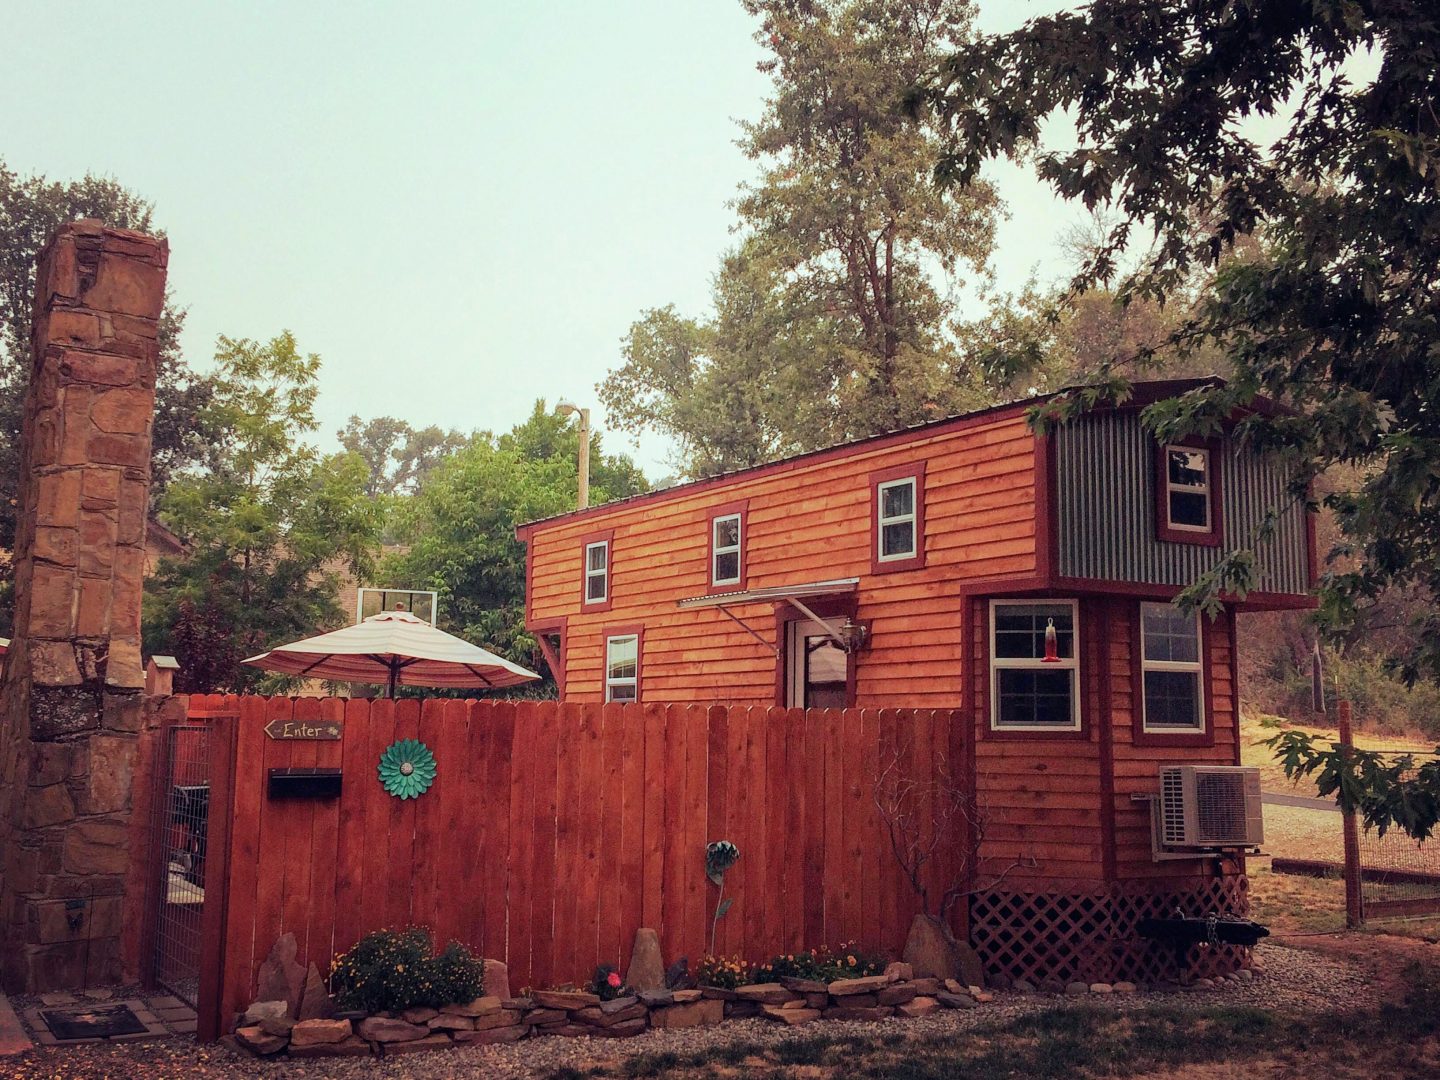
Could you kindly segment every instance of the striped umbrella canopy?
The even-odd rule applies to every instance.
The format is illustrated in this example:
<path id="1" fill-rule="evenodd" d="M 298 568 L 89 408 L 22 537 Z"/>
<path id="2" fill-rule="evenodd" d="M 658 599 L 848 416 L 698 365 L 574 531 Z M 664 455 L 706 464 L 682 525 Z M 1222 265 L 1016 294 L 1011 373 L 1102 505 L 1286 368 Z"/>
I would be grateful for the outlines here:
<path id="1" fill-rule="evenodd" d="M 392 698 L 397 685 L 451 688 L 501 688 L 539 679 L 541 676 L 473 644 L 438 629 L 407 611 L 395 610 L 373 615 L 355 625 L 275 648 L 243 662 L 276 673 L 342 682 L 385 683 Z"/>

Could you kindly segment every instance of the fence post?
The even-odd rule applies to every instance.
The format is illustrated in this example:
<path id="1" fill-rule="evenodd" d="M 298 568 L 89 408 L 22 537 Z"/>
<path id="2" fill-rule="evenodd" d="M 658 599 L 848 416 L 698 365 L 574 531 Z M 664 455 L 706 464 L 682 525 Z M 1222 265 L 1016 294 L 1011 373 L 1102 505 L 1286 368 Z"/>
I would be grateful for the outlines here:
<path id="1" fill-rule="evenodd" d="M 1346 925 L 1349 930 L 1359 928 L 1363 922 L 1363 902 L 1361 882 L 1358 823 L 1353 810 L 1345 809 L 1342 813 L 1343 830 Z M 1353 743 L 1350 702 L 1342 700 L 1337 703 L 1340 746 L 1347 766 L 1351 758 Z"/>
<path id="2" fill-rule="evenodd" d="M 209 794 L 200 951 L 197 999 L 197 1041 L 214 1042 L 229 1029 L 227 1020 L 221 1015 L 225 968 L 224 942 L 230 874 L 230 858 L 235 764 L 239 731 L 239 713 L 232 715 L 216 715 L 208 720 L 209 736 L 207 741 Z"/>

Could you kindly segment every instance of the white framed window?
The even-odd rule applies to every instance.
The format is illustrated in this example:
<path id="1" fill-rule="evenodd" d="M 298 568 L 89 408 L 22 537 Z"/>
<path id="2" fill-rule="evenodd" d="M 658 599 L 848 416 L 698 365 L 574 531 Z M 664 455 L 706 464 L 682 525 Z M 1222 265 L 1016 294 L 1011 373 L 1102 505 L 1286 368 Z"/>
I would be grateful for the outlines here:
<path id="1" fill-rule="evenodd" d="M 609 542 L 602 540 L 585 545 L 584 604 L 605 603 L 608 598 Z"/>
<path id="2" fill-rule="evenodd" d="M 1078 605 L 1075 600 L 994 600 L 990 604 L 991 727 L 996 730 L 1080 731 Z M 1047 659 L 1047 629 L 1054 624 L 1053 658 Z"/>
<path id="3" fill-rule="evenodd" d="M 741 554 L 743 539 L 742 514 L 734 513 L 713 518 L 711 522 L 712 535 L 711 539 L 712 585 L 736 585 L 741 581 Z"/>
<path id="4" fill-rule="evenodd" d="M 883 562 L 914 558 L 917 554 L 917 479 L 913 476 L 882 482 L 877 485 L 877 560 Z"/>
<path id="5" fill-rule="evenodd" d="M 1168 603 L 1143 602 L 1140 606 L 1143 731 L 1162 733 L 1200 733 L 1205 729 L 1205 713 L 1200 614 L 1187 615 Z"/>
<path id="6" fill-rule="evenodd" d="M 1206 533 L 1211 532 L 1213 528 L 1211 517 L 1212 473 L 1209 449 L 1167 444 L 1164 448 L 1165 470 L 1165 510 L 1167 527 L 1173 530 Z"/>
<path id="7" fill-rule="evenodd" d="M 639 682 L 639 635 L 634 633 L 606 637 L 605 701 L 619 703 L 634 702 L 638 700 Z"/>

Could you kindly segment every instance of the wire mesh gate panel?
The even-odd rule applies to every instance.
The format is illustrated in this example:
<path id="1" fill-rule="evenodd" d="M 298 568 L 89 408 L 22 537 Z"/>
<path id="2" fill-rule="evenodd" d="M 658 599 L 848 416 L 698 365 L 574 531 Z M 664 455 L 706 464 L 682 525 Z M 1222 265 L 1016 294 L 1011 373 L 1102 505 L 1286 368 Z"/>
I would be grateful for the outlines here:
<path id="1" fill-rule="evenodd" d="M 210 728 L 204 724 L 187 723 L 173 726 L 165 732 L 163 766 L 155 771 L 155 789 L 151 803 L 152 873 L 156 876 L 150 888 L 151 917 L 154 926 L 153 981 L 193 1007 L 197 1007 L 206 878 L 206 845 L 210 804 Z"/>
<path id="2" fill-rule="evenodd" d="M 1433 842 L 1418 842 L 1397 828 L 1389 830 L 1382 838 L 1375 830 L 1362 831 L 1359 844 L 1360 882 L 1363 915 L 1366 920 L 1415 916 L 1440 913 L 1440 846 Z"/>

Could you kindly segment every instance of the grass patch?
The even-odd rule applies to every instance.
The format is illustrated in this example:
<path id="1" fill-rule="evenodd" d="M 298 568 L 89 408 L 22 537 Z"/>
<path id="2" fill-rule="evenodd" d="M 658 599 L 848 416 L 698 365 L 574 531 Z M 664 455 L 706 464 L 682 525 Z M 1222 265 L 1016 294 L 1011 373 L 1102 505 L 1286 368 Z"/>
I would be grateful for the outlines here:
<path id="1" fill-rule="evenodd" d="M 878 1080 L 1066 1080 L 1134 1076 L 1191 1065 L 1236 1064 L 1264 1056 L 1292 1068 L 1329 1068 L 1336 1075 L 1387 1076 L 1434 1075 L 1440 1067 L 1440 974 L 1414 965 L 1407 974 L 1408 989 L 1402 1002 L 1366 1012 L 1290 1016 L 1255 1007 L 1218 1005 L 1194 1009 L 1165 1004 L 1123 1012 L 1091 1005 L 1061 1005 L 1016 1019 L 951 1034 L 912 1037 L 898 1031 L 873 1038 L 818 1033 L 765 1046 L 748 1042 L 727 1044 L 687 1054 L 644 1054 L 617 1065 L 596 1066 L 583 1075 L 593 1077 L 713 1078 L 787 1076 L 872 1078 Z M 548 1075 L 547 1080 L 573 1080 L 575 1073 L 569 1069 Z"/>

